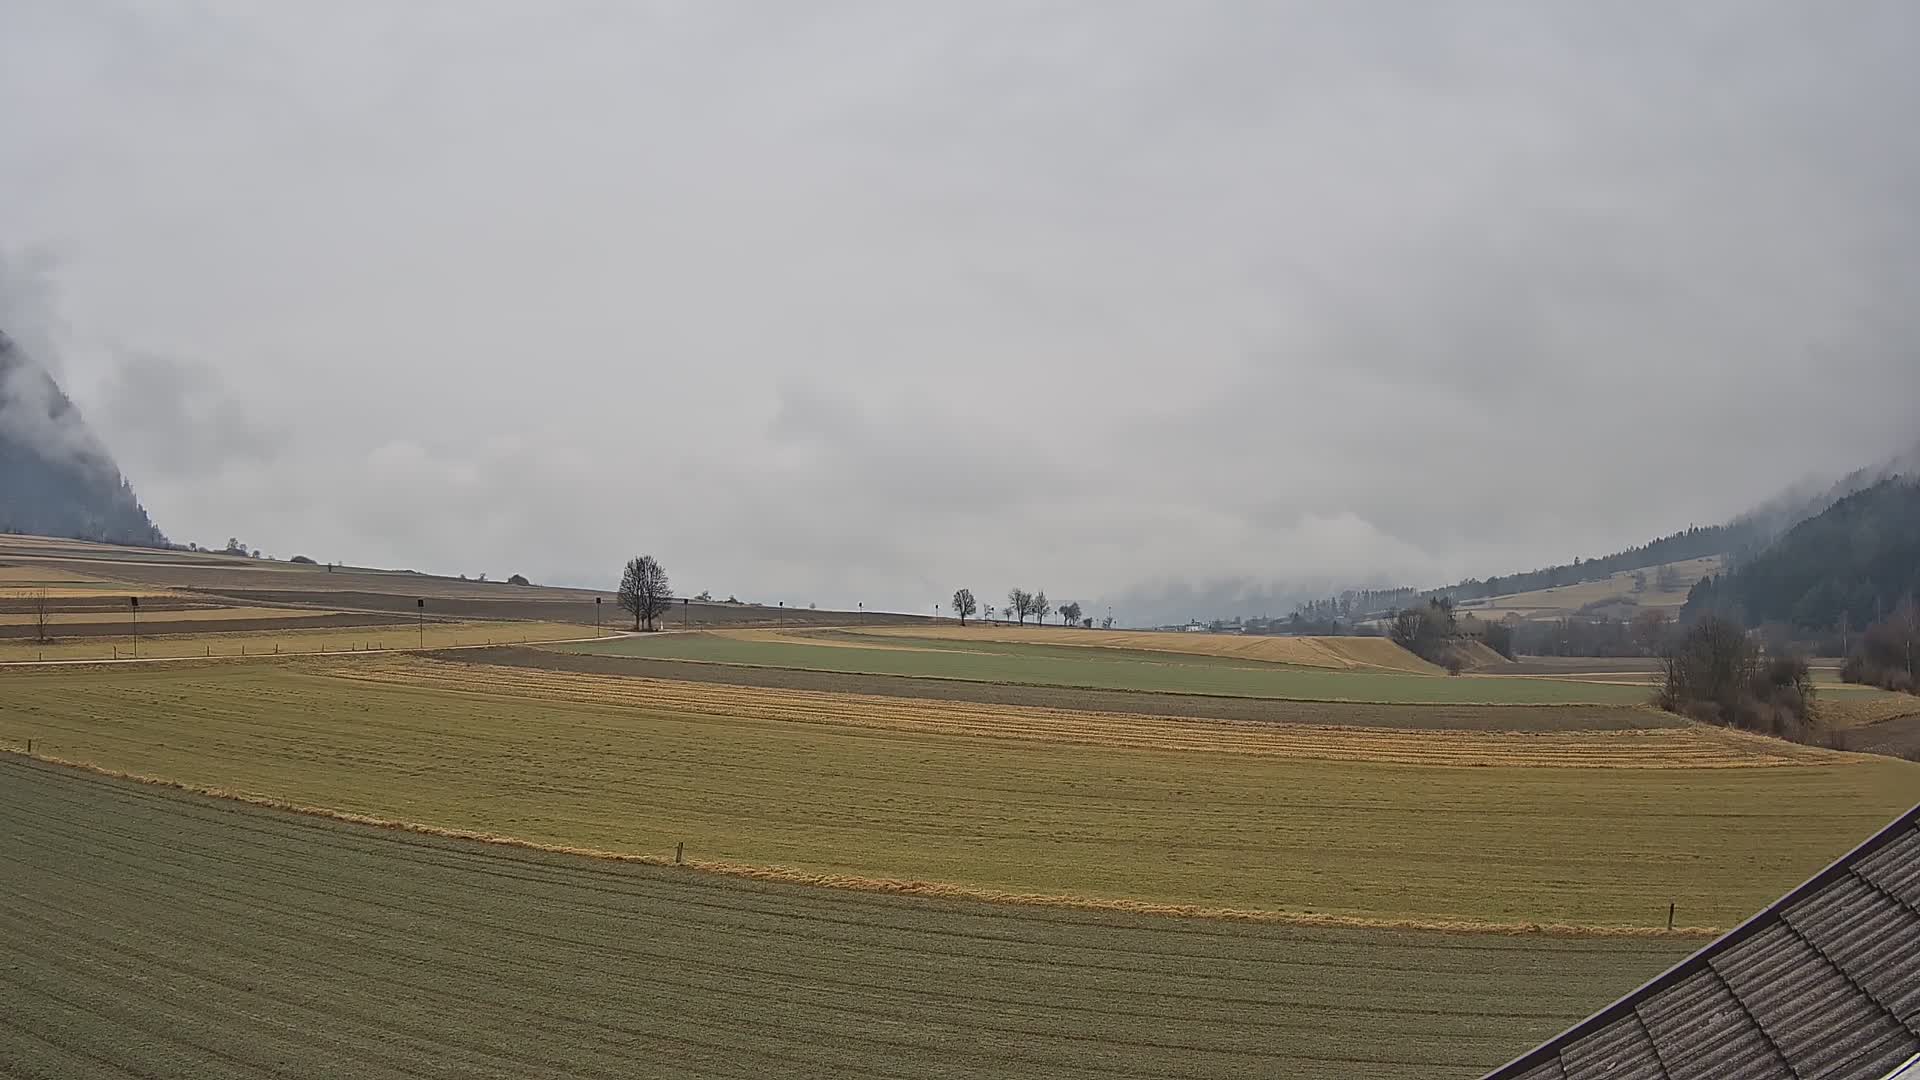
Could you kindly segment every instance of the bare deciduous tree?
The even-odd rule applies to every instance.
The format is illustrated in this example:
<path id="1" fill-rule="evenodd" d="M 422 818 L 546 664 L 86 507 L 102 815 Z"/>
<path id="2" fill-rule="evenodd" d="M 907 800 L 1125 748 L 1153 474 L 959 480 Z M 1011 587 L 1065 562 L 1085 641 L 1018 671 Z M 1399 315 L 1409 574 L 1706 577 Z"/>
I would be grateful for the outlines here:
<path id="1" fill-rule="evenodd" d="M 952 599 L 953 609 L 959 618 L 960 624 L 964 626 L 967 618 L 975 613 L 979 609 L 976 600 L 970 589 L 960 588 L 954 593 Z"/>
<path id="2" fill-rule="evenodd" d="M 1043 623 L 1045 618 L 1053 610 L 1048 601 L 1045 592 L 1041 590 L 1032 596 L 1029 603 L 1029 611 L 1035 618 L 1037 623 Z"/>
<path id="3" fill-rule="evenodd" d="M 49 641 L 50 603 L 48 590 L 43 586 L 29 593 L 29 608 L 35 629 L 36 641 L 43 642 Z"/>
<path id="4" fill-rule="evenodd" d="M 1032 612 L 1033 595 L 1022 589 L 1017 587 L 1010 590 L 1008 596 L 1009 605 L 1008 610 L 1009 615 L 1017 617 L 1020 624 L 1024 625 L 1025 617 Z"/>
<path id="5" fill-rule="evenodd" d="M 1071 602 L 1060 607 L 1058 612 L 1062 617 L 1063 625 L 1071 625 L 1081 622 L 1082 608 L 1078 602 Z"/>
<path id="6" fill-rule="evenodd" d="M 655 620 L 665 613 L 670 606 L 673 595 L 667 575 L 660 563 L 651 555 L 640 555 L 630 560 L 625 566 L 618 593 L 618 601 L 621 607 L 633 615 L 635 620 L 635 630 L 653 630 Z"/>

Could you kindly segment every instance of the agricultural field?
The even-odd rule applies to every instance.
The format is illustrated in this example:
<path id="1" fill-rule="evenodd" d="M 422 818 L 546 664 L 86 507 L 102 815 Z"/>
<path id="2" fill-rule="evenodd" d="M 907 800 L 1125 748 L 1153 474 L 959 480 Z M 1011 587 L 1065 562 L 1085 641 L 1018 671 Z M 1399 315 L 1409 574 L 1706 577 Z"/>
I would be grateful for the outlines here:
<path id="1" fill-rule="evenodd" d="M 1140 648 L 990 640 L 984 637 L 961 640 L 926 634 L 841 629 L 828 631 L 687 633 L 641 636 L 563 646 L 564 650 L 599 656 L 625 656 L 872 675 L 889 675 L 1171 694 L 1209 694 L 1276 699 L 1423 704 L 1564 705 L 1645 703 L 1650 695 L 1644 686 L 1565 680 L 1426 675 L 1384 667 L 1299 666 L 1265 660 Z M 1060 640 L 1071 638 L 1077 631 L 1060 629 Z"/>
<path id="2" fill-rule="evenodd" d="M 891 623 L 821 626 L 845 615 L 695 604 L 675 611 L 665 635 L 600 637 L 621 619 L 587 592 L 0 537 L 0 858 L 10 919 L 0 920 L 0 1076 L 615 1076 L 1288 1077 L 1473 1076 L 1600 1005 L 1768 901 L 1920 797 L 1920 764 L 1793 745 L 1695 725 L 1650 708 L 1644 671 L 1448 677 L 1382 639 L 1289 639 Z M 1863 745 L 1920 737 L 1920 725 L 1871 692 L 1822 690 Z M 30 642 L 19 591 L 44 588 L 61 603 L 53 643 Z M 134 652 L 119 626 L 127 595 L 142 595 L 139 663 L 95 663 Z"/>
<path id="3" fill-rule="evenodd" d="M 904 636 L 948 642 L 984 642 L 1050 646 L 1087 647 L 1143 653 L 1201 656 L 1339 670 L 1370 669 L 1433 675 L 1443 674 L 1441 669 L 1383 638 L 1351 637 L 1300 637 L 1140 631 L 1109 631 L 1075 628 L 972 623 L 964 627 L 951 623 L 907 628 L 875 628 L 868 633 L 872 637 Z"/>
<path id="4" fill-rule="evenodd" d="M 1920 696 L 1893 692 L 1872 687 L 1841 685 L 1819 687 L 1816 693 L 1815 711 L 1818 718 L 1835 727 L 1849 729 L 1863 727 L 1920 713 Z"/>
<path id="5" fill-rule="evenodd" d="M 0 664 L 31 664 L 39 662 L 253 656 L 479 647 L 496 644 L 567 641 L 592 636 L 593 630 L 575 625 L 520 622 L 469 622 L 425 621 L 424 626 L 387 617 L 318 613 L 300 620 L 271 619 L 238 626 L 235 620 L 172 624 L 169 632 L 156 634 L 142 616 L 140 639 L 133 639 L 124 627 L 114 627 L 120 633 L 76 636 L 69 627 L 55 627 L 57 638 L 50 642 L 39 642 L 26 635 L 0 636 Z"/>
<path id="6" fill-rule="evenodd" d="M 467 621 L 517 620 L 618 628 L 624 620 L 611 592 L 539 585 L 517 586 L 503 580 L 483 581 L 398 570 L 317 565 L 198 552 L 144 549 L 47 538 L 0 535 L 0 600 L 15 589 L 51 579 L 86 580 L 111 595 L 172 595 L 234 605 L 414 615 L 416 599 L 425 598 L 430 614 Z M 853 613 L 778 608 L 744 603 L 682 601 L 665 617 L 666 626 L 832 625 L 855 620 Z M 927 624 L 922 616 L 868 613 L 864 617 L 874 624 Z M 506 568 L 495 575 L 502 580 L 513 572 Z"/>
<path id="7" fill-rule="evenodd" d="M 1635 592 L 1634 571 L 1622 571 L 1600 580 L 1462 602 L 1459 609 L 1486 618 L 1501 618 L 1510 613 L 1525 618 L 1556 618 L 1577 613 L 1593 605 L 1616 603 L 1641 608 L 1677 609 L 1685 603 L 1687 592 L 1700 578 L 1718 573 L 1723 561 L 1718 555 L 1666 564 L 1677 575 L 1680 585 L 1675 591 L 1662 591 L 1656 586 L 1660 567 L 1649 567 L 1642 571 L 1646 585 L 1642 591 Z"/>
<path id="8" fill-rule="evenodd" d="M 806 690 L 858 695 L 1203 719 L 1312 724 L 1341 727 L 1390 727 L 1437 731 L 1598 731 L 1681 726 L 1687 721 L 1647 705 L 1512 705 L 1432 704 L 1413 706 L 1373 702 L 1313 701 L 1207 695 L 1154 693 L 889 675 L 876 675 L 597 655 L 539 647 L 518 646 L 428 653 L 436 659 L 501 666 L 773 689 Z"/>
<path id="9" fill-rule="evenodd" d="M 0 1075 L 67 1080 L 126 1077 L 745 1077 L 766 1076 L 1165 1078 L 1293 1077 L 1329 1080 L 1396 1074 L 1469 1078 L 1577 1018 L 1678 958 L 1691 943 L 1674 939 L 1592 939 L 1314 929 L 908 898 L 794 886 L 466 842 L 265 810 L 0 756 L 0 860 L 10 867 L 7 918 L 0 921 Z"/>
<path id="10" fill-rule="evenodd" d="M 780 692 L 559 672 L 542 681 L 527 669 L 380 657 L 99 667 L 86 674 L 29 669 L 0 672 L 0 742 L 42 755 L 287 803 L 579 848 L 661 856 L 685 842 L 688 858 L 709 869 L 868 888 L 1183 912 L 1206 909 L 1395 925 L 1644 927 L 1661 924 L 1672 901 L 1684 926 L 1730 926 L 1920 797 L 1920 766 L 1887 758 L 1843 755 L 1693 726 L 1580 733 L 1443 732 L 1221 723 L 1003 706 L 972 709 L 900 698 Z"/>

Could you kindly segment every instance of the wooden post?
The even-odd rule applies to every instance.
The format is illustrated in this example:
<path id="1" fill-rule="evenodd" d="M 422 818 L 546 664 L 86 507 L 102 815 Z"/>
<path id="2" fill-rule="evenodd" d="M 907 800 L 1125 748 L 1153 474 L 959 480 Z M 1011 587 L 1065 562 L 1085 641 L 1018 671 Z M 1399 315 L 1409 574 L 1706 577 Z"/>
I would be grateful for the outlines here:
<path id="1" fill-rule="evenodd" d="M 33 746 L 33 741 L 30 737 L 27 741 L 27 747 L 26 751 L 29 756 L 32 756 Z"/>
<path id="2" fill-rule="evenodd" d="M 684 852 L 684 842 L 679 842 L 676 844 L 675 865 L 682 865 Z"/>
<path id="3" fill-rule="evenodd" d="M 1670 932 L 1674 928 L 1675 910 L 1675 904 L 1670 901 L 1669 910 L 1669 916 L 1667 922 L 1667 928 Z"/>

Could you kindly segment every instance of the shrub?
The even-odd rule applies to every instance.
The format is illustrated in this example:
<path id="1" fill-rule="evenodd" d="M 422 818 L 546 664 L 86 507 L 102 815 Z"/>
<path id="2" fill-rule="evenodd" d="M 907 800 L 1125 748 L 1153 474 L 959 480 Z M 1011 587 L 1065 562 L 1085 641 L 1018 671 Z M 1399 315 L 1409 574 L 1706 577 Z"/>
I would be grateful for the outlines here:
<path id="1" fill-rule="evenodd" d="M 1842 665 L 1841 676 L 1844 681 L 1877 686 L 1890 690 L 1913 693 L 1920 681 L 1916 674 L 1916 656 L 1920 656 L 1920 609 L 1910 600 L 1890 615 L 1869 626 L 1862 634 L 1855 650 Z"/>
<path id="2" fill-rule="evenodd" d="M 1709 615 L 1697 622 L 1664 657 L 1662 686 L 1657 699 L 1661 707 L 1703 723 L 1730 726 L 1799 742 L 1817 741 L 1821 734 L 1813 717 L 1814 688 L 1806 658 L 1793 654 L 1763 659 L 1741 626 L 1726 619 Z"/>
<path id="3" fill-rule="evenodd" d="M 316 561 L 304 555 L 294 555 L 289 560 L 290 563 L 310 565 L 316 565 Z"/>

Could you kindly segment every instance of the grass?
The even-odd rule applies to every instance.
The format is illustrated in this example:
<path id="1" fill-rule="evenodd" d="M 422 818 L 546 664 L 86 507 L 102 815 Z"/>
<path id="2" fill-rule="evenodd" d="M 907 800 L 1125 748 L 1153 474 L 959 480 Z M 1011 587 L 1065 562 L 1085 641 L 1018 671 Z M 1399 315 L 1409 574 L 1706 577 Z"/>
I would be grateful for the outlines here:
<path id="1" fill-rule="evenodd" d="M 1823 687 L 1816 693 L 1815 710 L 1817 717 L 1834 727 L 1844 729 L 1863 727 L 1892 719 L 1920 714 L 1920 696 L 1887 691 L 1877 688 L 1848 685 L 1844 687 Z"/>
<path id="2" fill-rule="evenodd" d="M 1688 945 L 1670 940 L 1595 940 L 1319 930 L 927 901 L 789 886 L 476 845 L 244 807 L 0 756 L 0 861 L 10 868 L 0 938 L 0 1039 L 8 1075 L 82 1080 L 138 1076 L 430 1078 L 810 1076 L 976 1078 L 1365 1078 L 1383 1073 L 1469 1078 L 1526 1048 L 1677 959 Z"/>
<path id="3" fill-rule="evenodd" d="M 129 637 L 57 639 L 46 644 L 19 638 L 0 640 L 0 663 L 32 663 L 40 661 L 88 661 L 137 658 L 148 659 L 252 656 L 422 648 L 423 637 L 418 627 L 401 622 L 393 625 L 307 629 L 279 629 L 197 634 L 172 633 L 133 640 Z M 592 632 L 572 624 L 501 622 L 426 622 L 423 647 L 430 649 L 502 643 L 555 641 L 579 638 Z"/>
<path id="4" fill-rule="evenodd" d="M 1175 717 L 1188 721 L 1205 719 L 1354 728 L 1396 728 L 1428 731 L 1587 732 L 1677 727 L 1690 721 L 1647 705 L 1503 705 L 1403 705 L 1153 693 L 829 672 L 581 654 L 534 646 L 501 647 L 428 653 L 433 658 L 487 666 L 614 676 L 630 681 L 644 678 L 779 690 L 794 690 L 938 701 Z"/>
<path id="5" fill-rule="evenodd" d="M 1379 702 L 1398 704 L 1638 704 L 1649 699 L 1647 688 L 1548 679 L 1428 676 L 1377 670 L 1332 670 L 1253 662 L 1223 657 L 1093 647 L 1048 645 L 980 640 L 961 642 L 905 635 L 866 638 L 852 633 L 827 642 L 720 632 L 654 635 L 564 646 L 567 650 L 599 655 L 648 657 L 860 674 L 933 677 L 1017 684 L 1068 686 L 1143 692 L 1205 694 L 1300 700 Z"/>
<path id="6" fill-rule="evenodd" d="M 1645 591 L 1633 592 L 1633 571 L 1620 571 L 1605 579 L 1499 596 L 1488 600 L 1474 600 L 1463 603 L 1460 610 L 1484 617 L 1499 618 L 1510 612 L 1532 617 L 1539 617 L 1574 613 L 1586 605 L 1613 600 L 1631 600 L 1641 608 L 1676 608 L 1684 604 L 1689 589 L 1702 577 L 1718 572 L 1723 561 L 1718 555 L 1668 564 L 1679 577 L 1680 587 L 1671 592 L 1662 592 L 1657 589 L 1658 567 L 1649 567 L 1641 571 L 1646 581 Z"/>
<path id="7" fill-rule="evenodd" d="M 272 620 L 294 621 L 331 615 L 336 613 L 323 609 L 279 608 L 244 606 L 209 607 L 187 608 L 152 608 L 141 611 L 140 622 L 146 626 L 161 623 Z M 80 625 L 106 625 L 130 630 L 130 609 L 122 607 L 114 610 L 49 611 L 47 622 L 57 635 L 59 628 Z M 0 612 L 0 626 L 33 626 L 36 617 L 30 612 Z"/>
<path id="8" fill-rule="evenodd" d="M 867 636 L 883 640 L 888 636 L 905 636 L 944 641 L 1036 644 L 1060 647 L 1083 647 L 1218 657 L 1329 669 L 1374 668 L 1422 674 L 1440 674 L 1442 670 L 1384 638 L 1338 637 L 1245 636 L 1233 634 L 1108 631 L 1069 627 L 1047 627 L 974 623 L 964 627 L 952 624 L 934 624 L 923 627 L 879 628 L 862 632 Z"/>
<path id="9" fill-rule="evenodd" d="M 321 664 L 228 664 L 0 674 L 0 743 L 35 741 L 35 753 L 372 816 L 612 851 L 665 854 L 683 840 L 697 860 L 790 868 L 801 874 L 959 883 L 973 890 L 1402 920 L 1636 926 L 1661 925 L 1672 900 L 1683 924 L 1731 926 L 1920 798 L 1920 765 L 1800 750 L 1805 763 L 1759 768 L 1584 768 L 1412 765 L 1240 752 L 985 737 L 910 725 L 878 726 L 698 712 L 672 703 L 581 700 L 520 687 L 516 673 L 485 681 L 464 667 L 457 678 L 409 684 L 340 677 L 359 668 L 345 660 Z"/>

